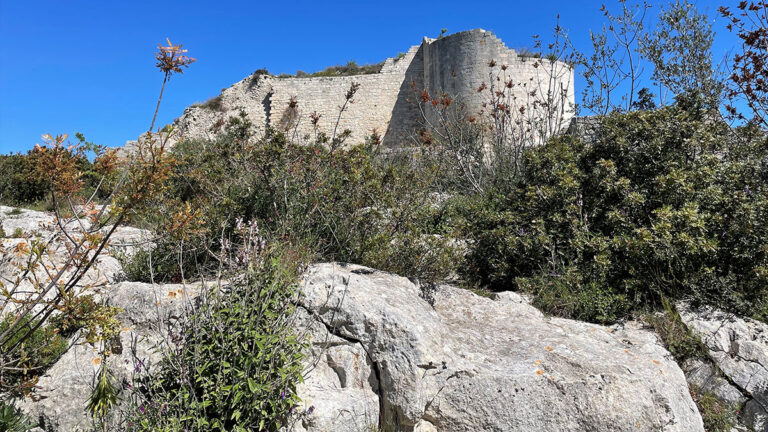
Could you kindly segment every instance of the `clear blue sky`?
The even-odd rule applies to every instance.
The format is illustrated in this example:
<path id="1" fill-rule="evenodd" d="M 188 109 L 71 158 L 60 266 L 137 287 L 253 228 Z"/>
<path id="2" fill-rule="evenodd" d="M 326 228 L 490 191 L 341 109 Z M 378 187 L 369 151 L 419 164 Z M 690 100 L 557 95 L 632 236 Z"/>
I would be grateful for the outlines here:
<path id="1" fill-rule="evenodd" d="M 578 43 L 586 42 L 590 30 L 601 26 L 600 1 L 584 0 L 560 1 L 413 1 L 339 2 L 309 1 L 166 1 L 0 0 L 0 153 L 26 151 L 39 142 L 41 133 L 84 133 L 91 142 L 118 147 L 148 129 L 163 75 L 153 67 L 156 44 L 168 37 L 175 43 L 182 43 L 197 60 L 184 74 L 172 77 L 157 121 L 160 125 L 171 122 L 185 107 L 210 97 L 259 68 L 265 67 L 272 73 L 319 70 L 327 66 L 354 60 L 361 64 L 377 62 L 419 43 L 424 35 L 436 37 L 443 27 L 450 33 L 480 27 L 494 32 L 511 47 L 531 46 L 531 34 L 548 35 L 559 12 L 563 24 Z M 714 20 L 718 5 L 734 1 L 696 1 Z M 732 40 L 730 36 L 716 46 L 716 54 L 721 55 Z M 610 7 L 616 0 L 605 0 Z"/>

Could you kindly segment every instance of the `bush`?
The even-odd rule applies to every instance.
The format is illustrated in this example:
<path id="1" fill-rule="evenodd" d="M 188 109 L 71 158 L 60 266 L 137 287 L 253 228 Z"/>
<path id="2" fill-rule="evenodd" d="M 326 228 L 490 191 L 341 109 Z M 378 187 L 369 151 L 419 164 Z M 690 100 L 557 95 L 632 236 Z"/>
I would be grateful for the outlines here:
<path id="1" fill-rule="evenodd" d="M 0 155 L 0 183 L 0 203 L 14 206 L 37 207 L 50 211 L 51 173 L 40 171 L 43 149 L 36 148 L 25 154 Z M 111 154 L 106 157 L 98 157 L 92 162 L 83 155 L 61 154 L 64 159 L 72 159 L 79 172 L 77 181 L 81 183 L 82 189 L 78 196 L 89 197 L 97 190 L 96 198 L 105 199 L 110 195 L 117 180 L 115 175 L 104 176 L 109 167 L 105 166 L 111 159 Z M 79 145 L 95 148 L 94 144 L 86 141 L 84 135 L 76 134 Z"/>
<path id="2" fill-rule="evenodd" d="M 739 407 L 730 405 L 721 400 L 715 395 L 697 388 L 691 388 L 691 394 L 697 406 L 707 432 L 729 432 L 734 430 L 734 426 L 738 424 L 738 417 Z"/>
<path id="3" fill-rule="evenodd" d="M 507 194 L 490 191 L 466 207 L 466 234 L 471 240 L 467 276 L 495 289 L 525 289 L 535 293 L 539 306 L 571 316 L 602 322 L 614 321 L 634 309 L 661 306 L 661 298 L 685 298 L 764 318 L 768 297 L 768 230 L 768 144 L 764 136 L 747 127 L 733 132 L 728 126 L 713 119 L 694 99 L 655 111 L 616 114 L 606 117 L 595 141 L 587 145 L 574 137 L 560 137 L 525 153 L 522 177 Z"/>
<path id="4" fill-rule="evenodd" d="M 208 110 L 212 111 L 221 112 L 225 111 L 223 104 L 223 98 L 221 94 L 204 101 L 206 102 L 194 104 L 193 107 L 199 107 Z"/>
<path id="5" fill-rule="evenodd" d="M 9 339 L 7 344 L 1 347 L 3 351 L 11 355 L 11 351 L 17 367 L 12 370 L 4 371 L 0 379 L 0 388 L 5 393 L 13 397 L 25 396 L 35 385 L 38 377 L 68 349 L 68 342 L 65 335 L 70 334 L 71 327 L 62 328 L 61 323 L 53 323 L 36 327 L 40 323 L 27 318 L 22 322 L 20 327 L 21 331 L 16 336 Z M 15 315 L 6 315 L 0 323 L 0 333 L 8 329 L 15 319 Z M 21 336 L 25 331 L 36 328 L 22 343 Z M 2 409 L 8 409 L 7 405 Z"/>
<path id="6" fill-rule="evenodd" d="M 31 152 L 27 155 L 18 154 L 10 155 L 0 155 L 0 170 L 3 174 L 0 178 L 0 202 L 10 205 L 17 205 L 39 201 L 44 199 L 49 189 L 49 183 L 43 179 L 39 179 L 36 175 L 35 170 L 34 152 Z"/>
<path id="7" fill-rule="evenodd" d="M 354 61 L 350 61 L 345 65 L 337 65 L 328 67 L 324 70 L 311 73 L 307 73 L 300 70 L 294 75 L 286 74 L 282 74 L 278 75 L 278 78 L 298 77 L 296 78 L 317 77 L 352 76 L 354 75 L 375 74 L 380 72 L 385 62 L 383 62 L 372 64 L 359 65 Z"/>
<path id="8" fill-rule="evenodd" d="M 156 280 L 178 280 L 182 274 L 191 275 L 214 271 L 219 262 L 210 255 L 221 249 L 221 238 L 234 234 L 237 221 L 255 221 L 269 240 L 283 241 L 313 250 L 316 259 L 352 262 L 397 272 L 408 277 L 436 280 L 445 279 L 452 271 L 458 257 L 447 228 L 441 224 L 443 207 L 435 202 L 432 191 L 438 170 L 425 159 L 379 156 L 374 142 L 332 150 L 320 143 L 305 145 L 290 144 L 281 133 L 272 132 L 259 141 L 251 136 L 249 123 L 242 118 L 234 118 L 224 133 L 212 141 L 187 141 L 177 144 L 173 149 L 177 162 L 167 195 L 156 203 L 159 210 L 147 214 L 147 224 L 166 234 L 152 254 Z M 147 273 L 136 272 L 147 260 L 147 254 L 138 254 L 126 269 L 132 278 L 147 280 Z"/>
<path id="9" fill-rule="evenodd" d="M 298 401 L 294 387 L 301 379 L 303 353 L 307 347 L 304 339 L 294 334 L 291 325 L 293 314 L 292 300 L 306 258 L 275 246 L 271 251 L 257 255 L 249 264 L 250 270 L 237 281 L 207 292 L 197 309 L 187 318 L 179 336 L 171 335 L 171 340 L 178 340 L 157 370 L 150 370 L 139 383 L 135 383 L 130 416 L 127 422 L 129 430 L 162 431 L 248 431 L 252 430 L 277 431 L 287 424 L 289 412 Z"/>

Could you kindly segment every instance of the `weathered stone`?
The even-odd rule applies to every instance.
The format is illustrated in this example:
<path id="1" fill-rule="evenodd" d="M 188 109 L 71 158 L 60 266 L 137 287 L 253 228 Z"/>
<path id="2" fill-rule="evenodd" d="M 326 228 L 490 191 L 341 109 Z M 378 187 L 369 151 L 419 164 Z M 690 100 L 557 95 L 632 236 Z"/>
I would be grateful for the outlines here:
<path id="1" fill-rule="evenodd" d="M 682 368 L 690 385 L 707 392 L 711 393 L 727 404 L 737 406 L 747 401 L 747 397 L 737 388 L 729 383 L 713 365 L 706 361 L 699 359 L 689 359 L 684 362 Z"/>
<path id="2" fill-rule="evenodd" d="M 212 138 L 226 123 L 229 118 L 243 113 L 261 133 L 269 126 L 287 131 L 288 136 L 295 141 L 313 139 L 319 131 L 330 137 L 346 129 L 351 130 L 349 144 L 361 143 L 375 131 L 379 133 L 385 146 L 406 147 L 412 145 L 412 138 L 425 122 L 418 104 L 422 89 L 438 99 L 443 93 L 461 102 L 469 115 L 479 115 L 488 96 L 476 90 L 482 85 L 493 85 L 491 75 L 512 83 L 511 100 L 544 100 L 554 94 L 563 94 L 563 101 L 550 101 L 549 105 L 557 105 L 556 110 L 562 110 L 561 127 L 566 129 L 573 114 L 574 94 L 573 69 L 565 63 L 521 56 L 492 33 L 481 29 L 474 29 L 435 39 L 424 38 L 420 45 L 412 47 L 400 57 L 387 59 L 379 73 L 350 76 L 310 77 L 276 77 L 266 74 L 249 76 L 221 92 L 214 103 L 197 104 L 187 108 L 175 122 L 176 138 Z M 350 105 L 340 114 L 339 109 L 345 102 L 345 96 L 353 83 L 360 85 Z M 527 116 L 542 104 L 532 102 L 525 106 Z M 309 114 L 317 115 L 315 125 Z M 136 144 L 130 141 L 126 148 Z"/>
<path id="3" fill-rule="evenodd" d="M 740 318 L 728 313 L 707 307 L 695 309 L 683 303 L 677 305 L 683 322 L 691 329 L 699 335 L 709 351 L 709 356 L 727 378 L 747 399 L 741 418 L 746 425 L 758 431 L 768 431 L 768 325 L 748 318 Z"/>
<path id="4" fill-rule="evenodd" d="M 18 284 L 19 288 L 17 297 L 36 292 L 36 287 L 43 287 L 47 285 L 52 275 L 64 266 L 70 255 L 61 228 L 57 226 L 53 213 L 0 206 L 0 223 L 8 238 L 0 238 L 0 281 L 6 288 L 11 289 Z M 153 247 L 150 233 L 146 230 L 124 226 L 119 226 L 113 233 L 107 246 L 77 285 L 78 289 L 86 288 L 91 291 L 96 291 L 103 286 L 123 280 L 125 276 L 117 257 L 122 256 L 130 256 L 140 249 L 149 249 Z M 37 243 L 48 244 L 33 273 L 24 272 L 29 267 L 30 249 Z M 91 225 L 85 220 L 80 221 L 68 221 L 65 229 L 77 239 L 84 228 L 89 229 Z M 105 235 L 112 227 L 105 227 L 101 230 Z M 67 272 L 60 280 L 64 280 L 72 272 Z M 14 305 L 6 305 L 12 310 Z M 54 289 L 49 295 L 55 295 Z"/>
<path id="5" fill-rule="evenodd" d="M 380 426 L 386 430 L 495 431 L 529 431 L 533 430 L 692 431 L 703 430 L 701 419 L 691 398 L 682 372 L 653 334 L 634 325 L 607 327 L 568 320 L 547 318 L 517 295 L 503 294 L 492 300 L 449 286 L 441 286 L 435 296 L 434 307 L 420 297 L 420 289 L 407 279 L 353 265 L 324 264 L 313 267 L 306 276 L 301 307 L 322 323 L 328 332 L 352 345 L 359 345 L 369 357 L 379 385 L 370 387 L 378 396 L 381 409 Z M 332 418 L 345 409 L 344 405 L 322 406 L 326 413 L 319 413 L 316 405 L 314 417 Z M 315 400 L 332 401 L 332 387 L 318 387 L 313 395 Z M 338 362 L 346 375 L 354 373 Z"/>
<path id="6" fill-rule="evenodd" d="M 108 360 L 118 386 L 132 382 L 132 375 L 150 369 L 162 358 L 160 353 L 168 335 L 167 327 L 182 317 L 184 308 L 189 305 L 189 300 L 199 293 L 199 287 L 194 285 L 155 285 L 131 282 L 123 282 L 109 287 L 105 293 L 108 303 L 123 310 L 118 317 L 123 327 L 120 336 L 120 347 Z M 72 339 L 72 346 L 40 379 L 33 395 L 21 402 L 20 407 L 35 419 L 41 419 L 45 425 L 60 431 L 91 430 L 93 421 L 85 410 L 90 393 L 100 367 L 100 358 L 97 348 L 85 343 L 79 334 Z"/>

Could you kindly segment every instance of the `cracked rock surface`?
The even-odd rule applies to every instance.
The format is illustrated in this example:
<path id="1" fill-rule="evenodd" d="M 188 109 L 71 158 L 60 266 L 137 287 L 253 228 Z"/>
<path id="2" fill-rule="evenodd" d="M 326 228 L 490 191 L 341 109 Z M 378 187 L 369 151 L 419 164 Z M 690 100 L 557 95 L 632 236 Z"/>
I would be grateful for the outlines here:
<path id="1" fill-rule="evenodd" d="M 696 309 L 680 303 L 678 307 L 682 321 L 692 330 L 699 335 L 709 351 L 709 356 L 731 383 L 731 387 L 739 391 L 743 397 L 736 402 L 744 402 L 741 419 L 747 427 L 757 431 L 768 431 L 768 325 L 748 318 L 740 318 L 728 313 L 705 307 Z M 725 400 L 732 399 L 717 392 L 718 396 Z"/>
<path id="2" fill-rule="evenodd" d="M 309 431 L 361 430 L 360 425 L 403 431 L 587 431 L 703 431 L 701 418 L 689 393 L 684 374 L 653 334 L 635 324 L 607 327 L 564 319 L 546 318 L 518 294 L 502 293 L 492 300 L 459 288 L 440 286 L 431 303 L 422 298 L 420 288 L 407 279 L 355 265 L 321 264 L 313 266 L 305 276 L 299 310 L 316 327 L 312 332 L 314 368 L 298 391 L 307 408 L 314 407 L 299 427 Z"/>
<path id="3" fill-rule="evenodd" d="M 161 353 L 168 333 L 167 327 L 184 315 L 183 309 L 189 305 L 189 300 L 199 294 L 200 286 L 175 284 L 158 285 L 136 282 L 122 282 L 109 287 L 105 295 L 109 304 L 123 309 L 117 317 L 123 326 L 121 330 L 119 348 L 110 358 L 110 369 L 118 386 L 130 382 L 133 374 L 151 369 L 162 357 Z M 71 347 L 40 379 L 32 398 L 25 399 L 19 406 L 33 419 L 42 421 L 47 429 L 59 431 L 93 430 L 93 421 L 85 408 L 100 367 L 99 354 L 96 348 L 86 343 L 78 335 L 73 338 Z"/>

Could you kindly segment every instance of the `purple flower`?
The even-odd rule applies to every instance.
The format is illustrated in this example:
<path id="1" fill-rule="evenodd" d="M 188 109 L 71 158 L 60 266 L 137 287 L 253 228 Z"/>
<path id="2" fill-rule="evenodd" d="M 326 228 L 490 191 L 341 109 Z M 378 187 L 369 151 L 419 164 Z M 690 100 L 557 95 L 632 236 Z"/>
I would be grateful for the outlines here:
<path id="1" fill-rule="evenodd" d="M 309 407 L 307 411 L 307 414 L 310 415 L 314 412 L 315 408 L 313 405 Z"/>
<path id="2" fill-rule="evenodd" d="M 285 398 L 285 391 L 283 391 L 285 390 L 281 391 L 281 395 L 280 396 L 281 400 L 284 400 Z"/>
<path id="3" fill-rule="evenodd" d="M 142 404 L 141 406 L 140 404 L 139 410 L 141 414 L 144 414 L 146 410 L 145 406 Z"/>

